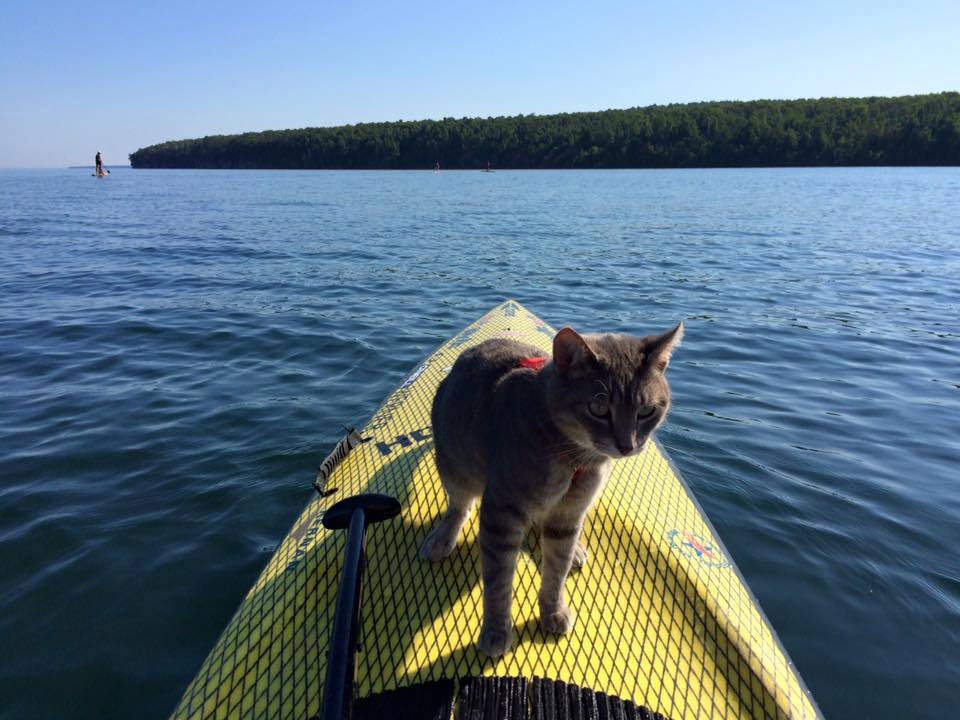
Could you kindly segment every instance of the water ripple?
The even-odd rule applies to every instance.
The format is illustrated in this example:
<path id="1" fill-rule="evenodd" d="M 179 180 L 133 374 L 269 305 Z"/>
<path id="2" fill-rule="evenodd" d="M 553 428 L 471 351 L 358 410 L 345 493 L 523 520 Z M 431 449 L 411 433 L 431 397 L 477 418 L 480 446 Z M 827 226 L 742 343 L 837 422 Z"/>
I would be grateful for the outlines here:
<path id="1" fill-rule="evenodd" d="M 671 369 L 676 410 L 661 436 L 713 521 L 828 717 L 939 717 L 960 695 L 956 650 L 960 643 L 960 494 L 956 484 L 960 332 L 960 171 L 946 169 L 900 169 L 471 173 L 363 173 L 120 171 L 97 183 L 81 171 L 0 172 L 0 546 L 0 638 L 15 649 L 0 667 L 0 692 L 13 716 L 157 716 L 168 712 L 310 492 L 312 470 L 348 424 L 361 423 L 426 353 L 505 297 L 514 296 L 553 324 L 645 334 L 686 319 L 687 335 Z"/>

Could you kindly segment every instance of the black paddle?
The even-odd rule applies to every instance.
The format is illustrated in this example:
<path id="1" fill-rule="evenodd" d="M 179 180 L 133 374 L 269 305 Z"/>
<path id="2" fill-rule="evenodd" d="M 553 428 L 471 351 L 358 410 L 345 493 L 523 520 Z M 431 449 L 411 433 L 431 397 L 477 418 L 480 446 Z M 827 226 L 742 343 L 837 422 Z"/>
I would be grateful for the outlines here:
<path id="1" fill-rule="evenodd" d="M 394 517 L 400 513 L 401 505 L 395 498 L 380 494 L 362 494 L 343 499 L 324 512 L 321 523 L 328 529 L 346 529 L 347 535 L 342 573 L 327 655 L 327 673 L 321 710 L 317 720 L 347 720 L 351 717 L 356 657 L 361 619 L 362 579 L 365 563 L 365 532 L 368 526 Z"/>

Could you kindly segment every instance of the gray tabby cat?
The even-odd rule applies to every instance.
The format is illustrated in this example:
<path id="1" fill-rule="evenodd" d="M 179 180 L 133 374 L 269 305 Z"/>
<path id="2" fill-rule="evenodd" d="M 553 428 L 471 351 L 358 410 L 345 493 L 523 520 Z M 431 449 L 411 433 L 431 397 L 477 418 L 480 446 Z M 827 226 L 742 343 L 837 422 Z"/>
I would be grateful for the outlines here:
<path id="1" fill-rule="evenodd" d="M 609 474 L 611 459 L 640 453 L 652 432 L 664 421 L 672 402 L 665 372 L 673 350 L 683 336 L 683 323 L 665 334 L 640 338 L 610 334 L 582 336 L 570 328 L 561 329 L 554 338 L 552 363 L 540 349 L 507 339 L 490 339 L 462 353 L 439 387 L 431 410 L 437 463 L 449 508 L 422 547 L 421 555 L 436 562 L 450 555 L 476 499 L 481 497 L 480 534 L 483 586 L 483 621 L 478 648 L 496 658 L 512 646 L 512 587 L 519 549 L 532 523 L 541 531 L 542 562 L 539 598 L 541 626 L 550 633 L 567 633 L 575 618 L 564 598 L 564 582 L 572 566 L 584 563 L 587 553 L 578 542 L 585 514 Z"/>

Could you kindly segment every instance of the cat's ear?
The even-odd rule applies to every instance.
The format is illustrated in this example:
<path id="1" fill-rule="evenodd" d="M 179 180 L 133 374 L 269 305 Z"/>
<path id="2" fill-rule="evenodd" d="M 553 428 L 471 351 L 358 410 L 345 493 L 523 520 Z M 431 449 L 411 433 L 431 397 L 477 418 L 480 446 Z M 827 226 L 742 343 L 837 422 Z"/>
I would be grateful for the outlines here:
<path id="1" fill-rule="evenodd" d="M 564 327 L 555 335 L 553 343 L 553 361 L 560 375 L 567 375 L 572 371 L 582 367 L 591 362 L 596 362 L 596 355 L 583 338 L 570 327 Z"/>
<path id="2" fill-rule="evenodd" d="M 682 320 L 675 328 L 663 334 L 650 339 L 647 351 L 648 356 L 652 365 L 662 371 L 666 370 L 669 364 L 674 349 L 682 340 L 684 333 L 684 326 Z"/>

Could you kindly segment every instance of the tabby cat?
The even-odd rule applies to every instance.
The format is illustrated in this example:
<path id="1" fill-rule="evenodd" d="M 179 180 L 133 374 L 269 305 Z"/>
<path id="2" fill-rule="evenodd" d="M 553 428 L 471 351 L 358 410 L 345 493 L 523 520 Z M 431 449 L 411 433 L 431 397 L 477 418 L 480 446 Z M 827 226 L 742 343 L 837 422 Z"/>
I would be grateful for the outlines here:
<path id="1" fill-rule="evenodd" d="M 480 497 L 480 541 L 483 587 L 483 619 L 478 648 L 496 658 L 510 649 L 513 635 L 512 609 L 513 581 L 519 549 L 532 523 L 539 528 L 542 548 L 541 585 L 539 596 L 541 626 L 550 633 L 567 633 L 575 618 L 564 598 L 564 582 L 572 566 L 586 562 L 586 551 L 579 542 L 584 516 L 609 474 L 611 460 L 639 453 L 670 410 L 671 395 L 665 374 L 672 352 L 683 336 L 683 323 L 661 335 L 638 338 L 614 334 L 580 335 L 571 328 L 561 329 L 554 338 L 552 360 L 537 348 L 507 339 L 490 339 L 462 353 L 438 388 L 431 411 L 437 464 L 449 507 L 422 547 L 422 556 L 436 562 L 450 555 L 475 501 Z"/>

